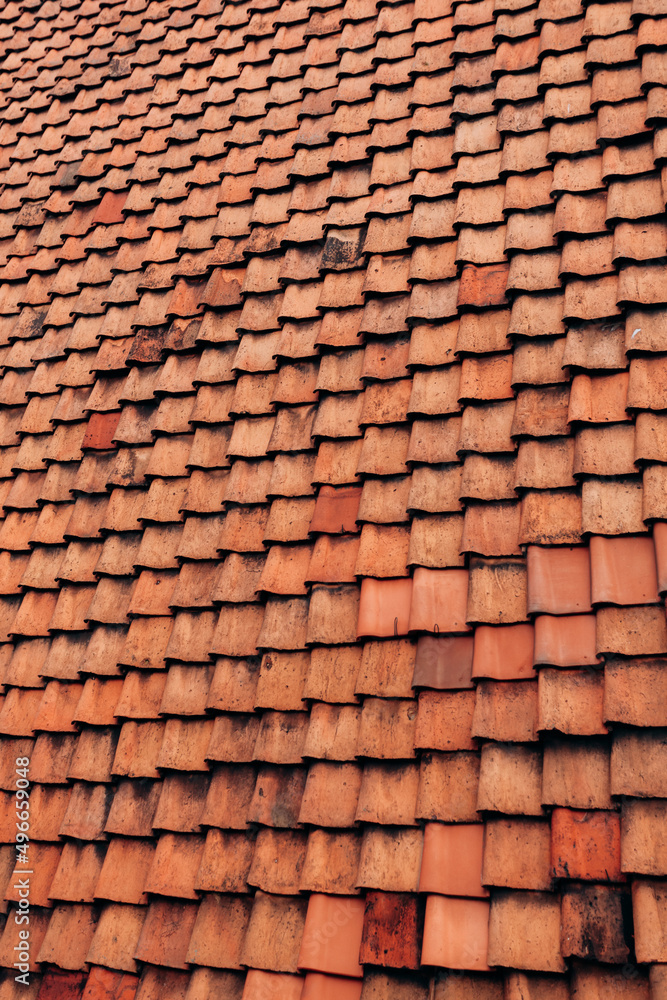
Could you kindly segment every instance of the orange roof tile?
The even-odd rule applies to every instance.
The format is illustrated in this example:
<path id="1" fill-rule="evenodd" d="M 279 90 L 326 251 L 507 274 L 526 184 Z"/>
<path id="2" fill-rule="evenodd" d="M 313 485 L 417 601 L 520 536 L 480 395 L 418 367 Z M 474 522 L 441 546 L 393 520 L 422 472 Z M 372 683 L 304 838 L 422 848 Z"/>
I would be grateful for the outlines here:
<path id="1" fill-rule="evenodd" d="M 362 928 L 364 917 L 364 905 L 362 900 L 354 897 L 337 897 L 314 893 L 310 898 L 299 954 L 298 963 L 300 968 L 337 975 L 360 977 L 363 972 L 359 963 L 359 951 L 362 940 Z"/>
<path id="2" fill-rule="evenodd" d="M 595 4 L 344 0 L 179 5 L 15 2 L 0 11 L 0 354 L 0 674 L 0 775 L 10 802 L 17 756 L 30 755 L 32 849 L 36 858 L 30 995 L 40 999 L 255 999 L 472 1000 L 619 996 L 655 1000 L 664 993 L 663 766 L 666 546 L 664 336 L 665 34 L 659 0 Z M 8 919 L 0 950 L 1 994 L 13 997 L 14 924 Z"/>
<path id="3" fill-rule="evenodd" d="M 421 962 L 425 965 L 480 971 L 489 970 L 486 958 L 488 943 L 489 903 L 483 900 L 459 899 L 436 895 L 427 895 Z"/>

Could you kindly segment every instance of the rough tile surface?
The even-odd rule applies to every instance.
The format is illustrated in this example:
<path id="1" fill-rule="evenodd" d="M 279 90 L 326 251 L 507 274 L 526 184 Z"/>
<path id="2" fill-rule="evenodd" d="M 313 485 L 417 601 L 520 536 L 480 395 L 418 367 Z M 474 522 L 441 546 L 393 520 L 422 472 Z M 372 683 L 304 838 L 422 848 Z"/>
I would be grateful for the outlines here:
<path id="1" fill-rule="evenodd" d="M 667 628 L 664 603 L 667 586 L 667 7 L 658 0 L 233 0 L 8 0 L 0 11 L 0 863 L 2 888 L 0 1000 L 562 1000 L 664 1000 L 667 996 Z M 15 762 L 30 758 L 30 987 L 16 983 Z"/>

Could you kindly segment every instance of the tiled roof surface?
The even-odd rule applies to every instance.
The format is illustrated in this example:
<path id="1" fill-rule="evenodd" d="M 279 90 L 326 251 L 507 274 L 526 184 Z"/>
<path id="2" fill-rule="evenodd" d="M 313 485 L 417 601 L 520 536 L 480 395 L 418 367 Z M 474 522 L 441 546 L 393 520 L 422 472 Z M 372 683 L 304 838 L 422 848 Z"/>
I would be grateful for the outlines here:
<path id="1" fill-rule="evenodd" d="M 4 683 L 0 721 L 2 911 L 0 1000 L 667 1000 L 667 319 L 667 5 L 664 0 L 413 0 L 7 0 L 0 11 L 0 673 Z M 14 771 L 21 757 L 31 757 L 31 985 L 15 984 Z"/>

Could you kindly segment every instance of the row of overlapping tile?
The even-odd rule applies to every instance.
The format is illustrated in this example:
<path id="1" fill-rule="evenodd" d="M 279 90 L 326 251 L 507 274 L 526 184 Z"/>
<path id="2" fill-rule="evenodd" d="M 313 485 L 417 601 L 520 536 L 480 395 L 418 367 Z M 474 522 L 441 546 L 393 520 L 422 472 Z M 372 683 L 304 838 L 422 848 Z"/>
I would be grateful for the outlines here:
<path id="1" fill-rule="evenodd" d="M 0 245 L 2 588 L 4 702 L 0 715 L 5 802 L 2 859 L 6 906 L 0 997 L 293 1000 L 470 1000 L 665 998 L 664 674 L 666 565 L 664 315 L 664 24 L 659 2 L 338 2 L 138 3 L 8 3 L 1 14 Z M 14 760 L 31 756 L 32 987 L 14 984 Z"/>

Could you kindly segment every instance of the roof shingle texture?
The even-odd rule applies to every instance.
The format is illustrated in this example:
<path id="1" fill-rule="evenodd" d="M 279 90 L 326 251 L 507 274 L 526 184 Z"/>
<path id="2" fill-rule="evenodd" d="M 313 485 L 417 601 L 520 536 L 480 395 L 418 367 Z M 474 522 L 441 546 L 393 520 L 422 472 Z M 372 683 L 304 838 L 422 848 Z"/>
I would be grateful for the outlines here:
<path id="1" fill-rule="evenodd" d="M 667 7 L 663 1 L 464 0 L 9 0 L 0 11 L 0 717 L 2 919 L 0 1000 L 665 1000 L 667 996 L 667 298 Z M 30 757 L 30 986 L 16 982 L 15 761 Z"/>

